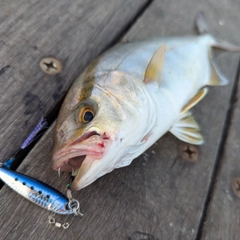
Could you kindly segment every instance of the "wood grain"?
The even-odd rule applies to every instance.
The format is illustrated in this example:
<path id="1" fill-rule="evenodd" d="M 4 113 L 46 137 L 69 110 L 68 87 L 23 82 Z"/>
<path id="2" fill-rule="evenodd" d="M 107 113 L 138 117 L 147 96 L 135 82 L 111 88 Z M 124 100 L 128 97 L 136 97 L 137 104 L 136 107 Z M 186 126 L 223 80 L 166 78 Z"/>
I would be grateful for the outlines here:
<path id="1" fill-rule="evenodd" d="M 220 157 L 220 165 L 218 169 L 218 173 L 216 178 L 214 182 L 214 188 L 210 200 L 206 217 L 204 222 L 202 235 L 201 239 L 213 239 L 226 240 L 224 239 L 233 240 L 238 239 L 240 235 L 240 216 L 239 212 L 240 208 L 240 199 L 234 192 L 232 187 L 232 183 L 233 179 L 240 177 L 240 165 L 239 161 L 240 149 L 239 150 L 240 134 L 239 122 L 240 116 L 240 101 L 239 103 L 240 95 L 240 88 L 239 84 L 240 76 L 239 74 L 238 81 L 238 90 L 233 107 L 233 114 L 230 120 L 228 133 L 224 147 L 224 151 L 223 156 Z"/>
<path id="2" fill-rule="evenodd" d="M 1 159 L 9 158 L 13 153 L 21 144 L 41 117 L 46 115 L 51 112 L 53 108 L 63 97 L 72 82 L 81 72 L 87 64 L 108 46 L 118 39 L 138 13 L 146 4 L 148 0 L 129 0 L 125 1 L 111 0 L 86 1 L 82 0 L 60 0 L 46 1 L 10 0 L 1 2 L 0 15 L 0 94 L 1 98 L 0 105 L 0 126 L 1 132 L 0 139 Z M 39 63 L 45 56 L 52 56 L 61 60 L 64 66 L 62 73 L 54 76 L 45 74 L 40 68 Z"/>
<path id="3" fill-rule="evenodd" d="M 216 160 L 227 110 L 229 106 L 229 102 L 236 70 L 238 54 L 224 53 L 215 57 L 221 69 L 230 80 L 230 84 L 226 87 L 212 88 L 207 96 L 193 111 L 201 127 L 206 143 L 199 148 L 200 155 L 197 163 L 191 163 L 182 159 L 178 150 L 181 142 L 175 138 L 171 134 L 167 134 L 128 167 L 116 170 L 104 176 L 86 188 L 78 192 L 74 192 L 74 197 L 80 200 L 82 208 L 83 218 L 68 218 L 72 223 L 68 230 L 57 229 L 47 223 L 48 212 L 34 205 L 23 199 L 6 187 L 3 188 L 0 195 L 1 235 L 3 239 L 118 239 L 134 240 L 147 239 L 151 240 L 170 239 L 196 239 L 204 207 Z M 195 34 L 192 29 L 194 17 L 199 10 L 204 10 L 207 17 L 213 33 L 219 38 L 224 38 L 239 44 L 240 34 L 234 30 L 240 25 L 240 19 L 237 18 L 240 6 L 236 0 L 226 2 L 213 0 L 206 2 L 181 0 L 176 3 L 166 0 L 162 1 L 155 1 L 125 37 L 130 40 L 145 39 L 156 36 Z M 50 160 L 52 148 L 53 129 L 51 128 L 28 156 L 18 170 L 44 181 L 64 192 L 69 177 L 66 173 L 60 178 L 50 168 L 51 164 Z M 63 222 L 65 217 L 56 216 L 57 220 Z M 224 26 L 218 23 L 224 20 Z M 217 239 L 213 235 L 212 239 Z"/>

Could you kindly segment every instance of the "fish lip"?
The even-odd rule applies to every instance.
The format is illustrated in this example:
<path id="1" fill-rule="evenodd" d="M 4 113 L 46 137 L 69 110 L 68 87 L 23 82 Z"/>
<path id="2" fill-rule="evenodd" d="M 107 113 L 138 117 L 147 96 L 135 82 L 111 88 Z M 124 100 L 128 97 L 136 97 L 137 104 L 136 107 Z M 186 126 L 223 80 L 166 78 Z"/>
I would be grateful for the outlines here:
<path id="1" fill-rule="evenodd" d="M 78 152 L 77 144 L 81 143 L 90 138 L 93 136 L 101 136 L 95 131 L 91 131 L 84 133 L 84 134 L 71 143 L 65 146 L 60 150 L 55 153 L 53 153 L 53 161 L 57 161 L 55 160 L 60 159 L 68 153 L 66 152 L 73 152 L 77 149 Z"/>
<path id="2" fill-rule="evenodd" d="M 63 156 L 54 161 L 53 165 L 53 169 L 57 171 L 60 167 L 61 171 L 71 171 L 72 169 L 71 165 L 69 164 L 69 160 L 76 157 L 83 156 L 84 156 L 84 154 L 82 155 L 78 154 L 80 153 L 76 151 L 77 152 L 70 153 Z"/>
<path id="3" fill-rule="evenodd" d="M 60 165 L 56 163 L 63 163 L 67 159 L 77 157 L 77 156 L 88 155 L 98 156 L 103 154 L 104 151 L 103 150 L 97 151 L 97 149 L 95 149 L 95 151 L 88 150 L 80 147 L 74 146 L 69 146 L 59 151 L 54 154 L 53 155 L 53 159 L 54 165 Z"/>
<path id="4" fill-rule="evenodd" d="M 71 166 L 70 161 L 70 160 L 75 158 L 77 157 L 81 157 L 85 156 L 84 160 L 81 162 L 85 161 L 86 157 L 89 156 L 94 157 L 97 159 L 101 158 L 102 157 L 104 153 L 104 149 L 101 151 L 94 151 L 84 150 L 80 148 L 80 150 L 74 146 L 69 146 L 71 147 L 65 148 L 59 152 L 55 153 L 53 159 L 53 169 L 57 171 L 60 167 L 61 171 L 71 171 L 72 169 L 72 167 L 75 171 L 74 166 Z M 77 169 L 81 167 L 81 165 L 80 165 Z"/>
<path id="5" fill-rule="evenodd" d="M 70 146 L 75 145 L 81 142 L 83 142 L 83 141 L 88 139 L 93 136 L 100 136 L 100 134 L 95 131 L 90 131 L 85 133 L 80 137 L 75 140 L 75 141 L 70 144 Z"/>
<path id="6" fill-rule="evenodd" d="M 76 170 L 80 169 L 83 162 L 89 159 L 89 156 L 92 160 L 94 157 L 97 161 L 98 160 L 102 158 L 105 152 L 105 142 L 111 139 L 104 133 L 102 136 L 95 131 L 90 131 L 85 133 L 81 136 L 71 143 L 65 146 L 61 149 L 60 150 L 53 153 L 53 169 L 57 171 L 60 167 L 61 171 L 67 171 L 69 172 L 73 170 L 72 169 Z M 83 157 L 85 158 L 81 160 L 81 163 L 76 169 L 69 163 L 71 159 L 75 158 L 77 157 Z M 95 141 L 96 147 L 89 148 L 87 143 L 91 141 L 91 140 Z M 98 140 L 94 140 L 94 138 L 99 138 Z"/>

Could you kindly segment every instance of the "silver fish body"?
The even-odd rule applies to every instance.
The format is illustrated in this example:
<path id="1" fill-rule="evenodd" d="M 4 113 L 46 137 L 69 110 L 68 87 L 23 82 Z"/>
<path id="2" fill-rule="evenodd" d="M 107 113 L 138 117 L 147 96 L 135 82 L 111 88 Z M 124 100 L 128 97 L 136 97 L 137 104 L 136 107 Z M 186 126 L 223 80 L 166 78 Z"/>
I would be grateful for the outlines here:
<path id="1" fill-rule="evenodd" d="M 96 67 L 96 76 L 100 73 L 113 74 L 108 86 L 100 77 L 97 84 L 110 92 L 114 93 L 123 92 L 121 100 L 126 107 L 128 101 L 137 102 L 136 108 L 138 109 L 136 114 L 143 124 L 147 127 L 142 134 L 146 136 L 151 128 L 154 135 L 144 148 L 146 149 L 150 146 L 171 127 L 183 108 L 196 94 L 203 87 L 211 84 L 212 65 L 210 61 L 211 47 L 216 41 L 209 35 L 178 38 L 165 38 L 142 42 L 121 44 L 101 56 Z M 151 59 L 154 54 L 161 45 L 166 45 L 166 50 L 163 69 L 157 75 L 155 80 L 148 84 L 144 84 L 145 73 Z M 221 85 L 227 84 L 227 80 L 219 73 L 221 80 Z M 125 76 L 127 84 L 123 87 L 121 85 Z M 120 77 L 113 75 L 120 75 L 124 74 L 124 77 Z M 133 110 L 129 110 L 130 116 Z"/>
<path id="2" fill-rule="evenodd" d="M 207 94 L 207 85 L 223 85 L 228 82 L 219 72 L 212 63 L 211 54 L 212 47 L 218 47 L 226 50 L 239 51 L 239 48 L 232 48 L 215 40 L 210 34 L 197 37 L 165 38 L 142 42 L 120 44 L 102 55 L 89 66 L 75 82 L 69 92 L 64 102 L 56 124 L 55 145 L 53 157 L 53 166 L 55 170 L 61 169 L 69 172 L 72 167 L 77 169 L 77 175 L 73 183 L 73 187 L 78 190 L 88 185 L 98 178 L 114 169 L 128 165 L 163 135 L 168 131 L 172 132 L 175 136 L 184 141 L 194 144 L 202 144 L 203 140 L 198 125 L 189 111 L 195 105 Z"/>
<path id="3" fill-rule="evenodd" d="M 69 201 L 65 196 L 53 188 L 44 183 L 34 179 L 28 176 L 0 167 L 0 179 L 7 185 L 20 195 L 41 207 L 58 214 L 73 214 L 72 209 L 68 209 L 68 205 Z"/>

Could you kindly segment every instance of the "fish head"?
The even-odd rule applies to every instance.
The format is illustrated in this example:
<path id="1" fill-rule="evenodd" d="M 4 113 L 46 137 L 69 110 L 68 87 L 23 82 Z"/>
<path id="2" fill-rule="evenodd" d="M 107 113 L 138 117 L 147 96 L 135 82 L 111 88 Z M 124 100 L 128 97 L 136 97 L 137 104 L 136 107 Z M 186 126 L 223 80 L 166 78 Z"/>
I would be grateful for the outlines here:
<path id="1" fill-rule="evenodd" d="M 135 128 L 139 114 L 137 105 L 136 94 L 130 93 L 134 87 L 131 79 L 123 74 L 116 72 L 106 74 L 102 74 L 99 76 L 95 76 L 83 74 L 70 89 L 66 97 L 59 114 L 55 129 L 55 144 L 53 154 L 53 166 L 54 170 L 69 171 L 76 170 L 77 174 L 72 184 L 73 190 L 79 190 L 88 185 L 100 177 L 116 168 L 121 166 L 120 162 L 126 147 L 126 141 L 130 145 L 135 136 L 131 136 L 131 129 Z M 130 80 L 132 86 L 127 86 Z"/>

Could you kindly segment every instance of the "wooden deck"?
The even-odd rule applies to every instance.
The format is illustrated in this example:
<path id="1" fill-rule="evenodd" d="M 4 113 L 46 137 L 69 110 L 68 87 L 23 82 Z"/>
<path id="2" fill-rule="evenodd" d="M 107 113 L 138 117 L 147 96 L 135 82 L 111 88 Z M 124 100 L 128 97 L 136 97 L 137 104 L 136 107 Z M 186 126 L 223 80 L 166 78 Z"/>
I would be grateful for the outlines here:
<path id="1" fill-rule="evenodd" d="M 205 139 L 205 144 L 198 148 L 199 156 L 195 163 L 183 160 L 180 149 L 183 143 L 168 133 L 128 167 L 113 171 L 82 190 L 74 193 L 74 197 L 80 200 L 83 217 L 68 217 L 67 221 L 72 222 L 68 230 L 58 229 L 48 224 L 48 212 L 27 201 L 5 186 L 0 191 L 0 239 L 53 239 L 114 240 L 166 240 L 198 240 L 202 239 L 217 240 L 238 240 L 240 235 L 240 200 L 232 190 L 232 179 L 240 176 L 240 108 L 239 77 L 237 69 L 239 58 L 239 53 L 218 53 L 214 57 L 221 70 L 230 81 L 228 86 L 211 88 L 206 98 L 194 108 L 193 113 L 200 125 Z M 71 83 L 96 56 L 123 38 L 129 41 L 140 40 L 160 36 L 182 36 L 195 34 L 193 24 L 196 13 L 204 10 L 212 33 L 216 37 L 240 45 L 240 7 L 239 0 L 216 0 L 202 1 L 180 0 L 176 1 L 162 0 L 149 1 L 145 0 L 88 0 L 60 0 L 46 1 L 9 0 L 1 3 L 0 14 L 0 94 L 1 98 L 0 105 L 0 145 L 2 161 L 11 156 L 30 132 L 41 116 L 47 117 L 52 123 L 48 130 L 23 160 L 17 171 L 35 177 L 64 192 L 69 178 L 68 173 L 60 177 L 51 169 L 51 155 L 53 143 L 53 129 L 59 106 Z M 63 71 L 57 75 L 47 75 L 39 68 L 39 63 L 45 56 L 53 56 L 61 60 L 64 66 Z M 66 221 L 66 217 L 56 216 L 57 221 L 62 222 Z"/>

